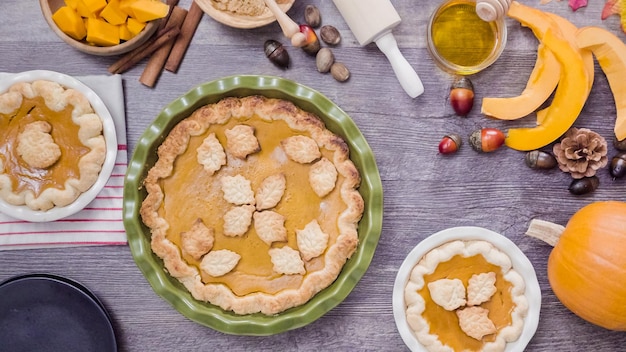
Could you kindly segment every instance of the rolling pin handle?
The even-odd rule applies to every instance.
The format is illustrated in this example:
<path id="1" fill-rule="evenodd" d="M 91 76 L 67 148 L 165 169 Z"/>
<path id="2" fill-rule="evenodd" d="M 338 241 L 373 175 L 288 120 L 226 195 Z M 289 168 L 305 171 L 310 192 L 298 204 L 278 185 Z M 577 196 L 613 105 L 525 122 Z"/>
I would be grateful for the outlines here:
<path id="1" fill-rule="evenodd" d="M 390 62 L 394 72 L 402 87 L 408 95 L 414 98 L 420 95 L 424 92 L 424 87 L 418 75 L 399 50 L 396 40 L 391 32 L 389 31 L 374 41 L 378 47 L 383 52 Z"/>

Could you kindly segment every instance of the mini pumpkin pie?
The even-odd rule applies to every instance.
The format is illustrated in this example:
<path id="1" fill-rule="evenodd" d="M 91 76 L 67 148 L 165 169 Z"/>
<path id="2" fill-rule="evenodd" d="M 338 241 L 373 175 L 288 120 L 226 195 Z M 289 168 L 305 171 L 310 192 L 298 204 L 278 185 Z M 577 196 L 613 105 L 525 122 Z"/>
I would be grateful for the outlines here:
<path id="1" fill-rule="evenodd" d="M 429 351 L 504 351 L 507 343 L 517 340 L 522 332 L 525 318 L 528 312 L 528 303 L 525 294 L 525 281 L 512 266 L 509 256 L 485 240 L 456 240 L 442 245 L 428 252 L 412 270 L 404 292 L 407 321 L 419 342 Z"/>
<path id="2" fill-rule="evenodd" d="M 25 205 L 34 211 L 45 211 L 55 207 L 63 207 L 73 202 L 96 182 L 105 159 L 106 149 L 102 120 L 94 111 L 87 98 L 81 93 L 73 89 L 67 89 L 54 81 L 38 80 L 31 82 L 16 83 L 0 96 L 0 195 L 5 202 L 14 205 Z"/>
<path id="3" fill-rule="evenodd" d="M 150 228 L 152 251 L 163 260 L 165 270 L 184 285 L 196 300 L 204 301 L 241 315 L 257 313 L 272 315 L 303 304 L 334 281 L 357 248 L 358 240 L 357 227 L 364 210 L 364 202 L 359 192 L 360 174 L 349 157 L 349 150 L 345 141 L 327 129 L 320 118 L 297 107 L 289 101 L 253 95 L 239 98 L 231 97 L 201 107 L 176 125 L 158 148 L 158 159 L 145 178 L 144 183 L 147 193 L 140 210 L 143 222 Z"/>

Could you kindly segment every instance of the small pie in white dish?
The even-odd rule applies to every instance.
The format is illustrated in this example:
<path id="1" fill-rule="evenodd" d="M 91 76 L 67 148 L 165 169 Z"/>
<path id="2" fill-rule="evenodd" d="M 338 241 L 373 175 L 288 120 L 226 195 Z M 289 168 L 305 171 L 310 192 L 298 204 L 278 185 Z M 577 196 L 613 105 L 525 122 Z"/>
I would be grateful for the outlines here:
<path id="1" fill-rule="evenodd" d="M 417 245 L 409 254 L 398 271 L 393 292 L 393 310 L 397 328 L 406 345 L 413 351 L 522 351 L 534 334 L 537 328 L 541 303 L 541 293 L 532 264 L 513 242 L 501 235 L 483 228 L 466 226 L 446 229 L 428 237 Z"/>

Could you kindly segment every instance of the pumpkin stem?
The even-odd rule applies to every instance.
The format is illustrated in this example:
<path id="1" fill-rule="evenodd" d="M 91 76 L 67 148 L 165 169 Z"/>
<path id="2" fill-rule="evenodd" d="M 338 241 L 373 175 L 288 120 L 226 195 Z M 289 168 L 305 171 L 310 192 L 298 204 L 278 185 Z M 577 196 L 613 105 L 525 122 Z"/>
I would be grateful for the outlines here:
<path id="1" fill-rule="evenodd" d="M 526 235 L 539 239 L 554 247 L 559 240 L 561 235 L 565 229 L 565 227 L 557 224 L 542 220 L 536 219 L 532 219 L 526 232 Z"/>

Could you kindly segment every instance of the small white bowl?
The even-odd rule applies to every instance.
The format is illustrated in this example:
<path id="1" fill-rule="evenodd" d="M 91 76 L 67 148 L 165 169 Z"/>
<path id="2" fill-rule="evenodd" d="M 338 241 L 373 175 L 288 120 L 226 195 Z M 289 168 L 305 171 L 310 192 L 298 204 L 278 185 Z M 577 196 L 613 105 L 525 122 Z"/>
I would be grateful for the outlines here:
<path id="1" fill-rule="evenodd" d="M 113 118 L 101 98 L 90 88 L 75 78 L 58 72 L 42 70 L 35 70 L 7 75 L 2 75 L 0 81 L 0 94 L 6 92 L 11 85 L 20 82 L 32 82 L 38 80 L 46 80 L 56 82 L 67 88 L 75 89 L 87 97 L 96 114 L 101 118 L 103 125 L 103 133 L 106 145 L 106 156 L 97 180 L 87 191 L 83 193 L 72 203 L 63 207 L 54 207 L 46 211 L 35 211 L 24 205 L 20 206 L 11 205 L 0 198 L 0 212 L 15 218 L 32 222 L 45 222 L 54 221 L 69 216 L 78 212 L 95 199 L 107 182 L 113 170 L 117 154 L 117 138 Z"/>
<path id="2" fill-rule="evenodd" d="M 534 335 L 537 329 L 541 305 L 541 291 L 533 265 L 519 248 L 509 239 L 493 231 L 484 228 L 467 226 L 468 227 L 456 227 L 443 230 L 428 237 L 417 245 L 407 256 L 398 271 L 393 288 L 393 313 L 397 328 L 403 340 L 410 350 L 416 352 L 428 351 L 416 338 L 406 319 L 406 306 L 404 298 L 404 290 L 407 284 L 412 270 L 422 257 L 435 248 L 453 240 L 481 240 L 489 242 L 509 256 L 511 260 L 513 267 L 524 279 L 526 288 L 525 293 L 529 306 L 529 310 L 525 319 L 522 333 L 518 339 L 506 344 L 505 352 L 522 352 Z"/>

